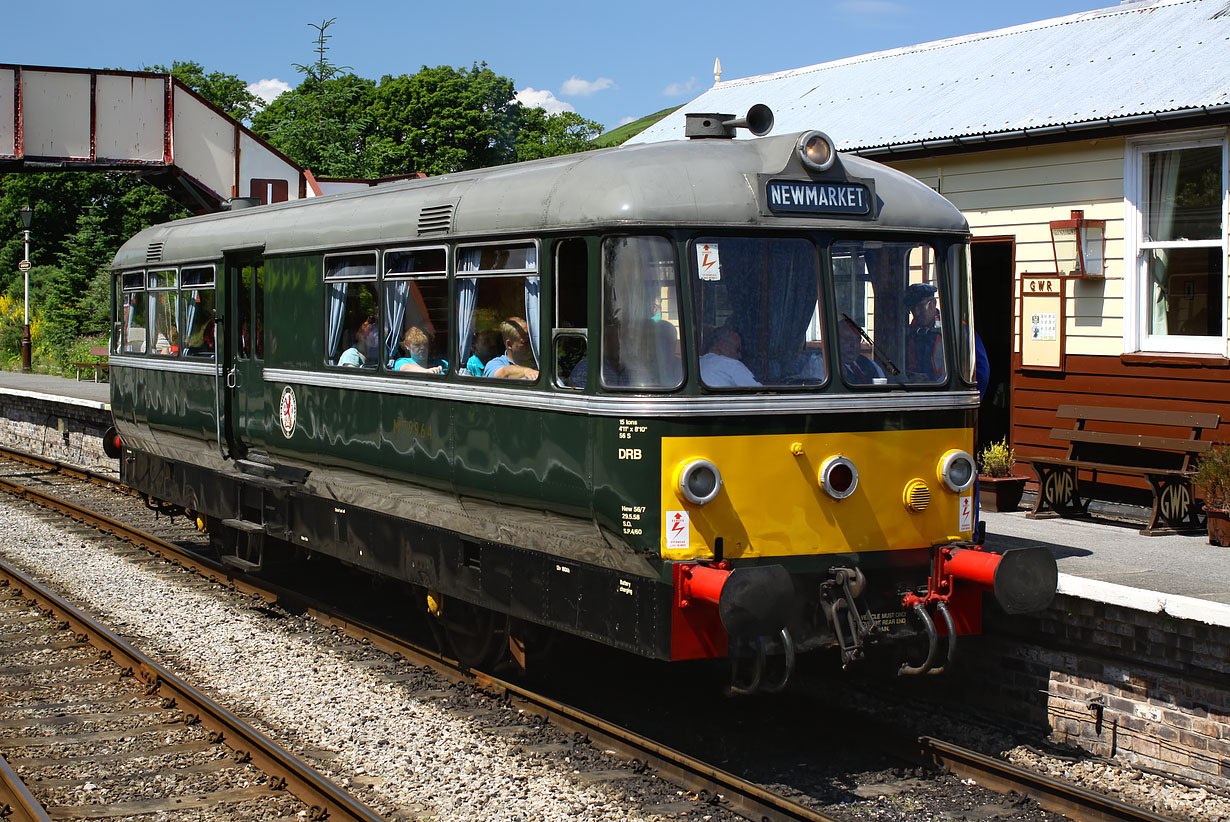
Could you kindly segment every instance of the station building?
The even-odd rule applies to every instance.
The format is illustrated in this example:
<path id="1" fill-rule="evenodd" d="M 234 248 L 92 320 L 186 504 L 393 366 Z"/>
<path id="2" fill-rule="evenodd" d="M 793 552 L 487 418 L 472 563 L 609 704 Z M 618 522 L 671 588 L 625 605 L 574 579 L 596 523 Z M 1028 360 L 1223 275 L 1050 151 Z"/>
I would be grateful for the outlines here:
<path id="1" fill-rule="evenodd" d="M 1230 4 L 1223 0 L 1139 0 L 1100 10 L 752 77 L 723 81 L 633 139 L 632 143 L 683 138 L 684 112 L 743 113 L 754 103 L 768 104 L 776 116 L 775 132 L 820 129 L 841 149 L 889 164 L 925 182 L 959 207 L 971 225 L 976 324 L 992 363 L 992 381 L 983 402 L 980 444 L 1007 436 L 1020 456 L 1063 454 L 1049 434 L 1061 404 L 1216 412 L 1223 416 L 1217 439 L 1230 439 L 1230 353 L 1227 270 L 1227 136 L 1230 123 Z"/>

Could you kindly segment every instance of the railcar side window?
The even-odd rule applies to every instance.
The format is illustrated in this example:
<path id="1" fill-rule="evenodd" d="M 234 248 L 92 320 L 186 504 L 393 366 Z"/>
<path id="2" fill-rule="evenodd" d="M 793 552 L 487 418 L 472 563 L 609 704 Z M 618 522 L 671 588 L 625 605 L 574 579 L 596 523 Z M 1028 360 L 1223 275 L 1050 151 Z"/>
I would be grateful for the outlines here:
<path id="1" fill-rule="evenodd" d="M 148 308 L 145 287 L 145 271 L 124 273 L 123 277 L 120 313 L 120 329 L 116 347 L 119 353 L 138 354 L 145 353 L 147 346 L 147 322 Z"/>
<path id="2" fill-rule="evenodd" d="M 380 359 L 379 316 L 379 302 L 376 284 L 376 253 L 325 255 L 326 335 L 326 364 L 334 366 L 377 369 Z"/>
<path id="3" fill-rule="evenodd" d="M 458 371 L 461 375 L 505 379 L 538 380 L 540 307 L 539 302 L 538 246 L 533 243 L 500 244 L 458 248 L 456 270 L 459 360 L 466 360 Z"/>
<path id="4" fill-rule="evenodd" d="M 383 345 L 383 358 L 388 369 L 399 373 L 446 374 L 450 365 L 444 356 L 447 349 L 449 304 L 447 269 L 447 247 L 428 248 L 387 251 L 384 257 L 384 297 L 385 317 Z"/>
<path id="5" fill-rule="evenodd" d="M 212 359 L 215 353 L 216 339 L 216 297 L 214 267 L 185 268 L 181 272 L 182 317 L 180 326 L 185 332 L 184 355 L 188 357 Z"/>
<path id="6" fill-rule="evenodd" d="M 676 256 L 672 243 L 664 237 L 609 237 L 603 242 L 602 259 L 603 283 L 603 324 L 600 353 L 602 362 L 600 382 L 607 389 L 666 390 L 678 387 L 683 381 L 679 330 L 681 321 Z"/>
<path id="7" fill-rule="evenodd" d="M 970 246 L 966 244 L 953 244 L 949 249 L 949 270 L 957 274 L 959 323 L 956 339 L 958 347 L 958 372 L 967 384 L 976 385 L 976 366 L 975 353 L 973 303 L 970 257 Z"/>
<path id="8" fill-rule="evenodd" d="M 695 272 L 694 292 L 700 340 L 700 375 L 703 383 L 712 388 L 816 386 L 826 383 L 828 370 L 824 349 L 818 256 L 814 245 L 806 239 L 727 237 L 701 238 L 692 244 L 691 262 Z"/>
<path id="9" fill-rule="evenodd" d="M 849 385 L 890 384 L 934 385 L 947 382 L 948 372 L 944 341 L 944 324 L 948 313 L 940 286 L 936 251 L 931 246 L 919 243 L 872 241 L 839 241 L 831 246 L 838 316 L 839 344 L 843 380 Z"/>
<path id="10" fill-rule="evenodd" d="M 588 370 L 587 349 L 589 252 L 586 240 L 579 238 L 571 238 L 558 242 L 554 248 L 555 292 L 553 341 L 554 345 L 554 384 L 563 388 L 584 389 Z"/>
<path id="11" fill-rule="evenodd" d="M 179 354 L 177 272 L 173 269 L 149 271 L 147 275 L 150 307 L 150 332 L 152 353 L 162 356 L 175 356 Z"/>

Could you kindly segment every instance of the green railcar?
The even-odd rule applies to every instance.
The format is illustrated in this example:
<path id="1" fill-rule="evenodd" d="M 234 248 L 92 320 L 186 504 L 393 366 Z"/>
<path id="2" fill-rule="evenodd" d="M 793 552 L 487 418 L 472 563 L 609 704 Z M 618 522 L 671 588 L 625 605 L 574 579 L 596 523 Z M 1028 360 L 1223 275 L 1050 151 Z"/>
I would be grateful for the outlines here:
<path id="1" fill-rule="evenodd" d="M 270 552 L 319 552 L 416 587 L 423 606 L 458 639 L 458 654 L 476 662 L 503 648 L 491 636 L 520 637 L 542 625 L 664 660 L 749 655 L 753 673 L 737 687 L 780 687 L 797 652 L 835 646 L 848 664 L 873 646 L 917 638 L 928 643 L 924 663 L 902 665 L 906 673 L 937 668 L 956 636 L 979 630 L 984 589 L 1012 611 L 1042 607 L 1055 591 L 1054 561 L 1044 552 L 989 555 L 976 546 L 973 431 L 977 407 L 966 220 L 947 200 L 906 175 L 836 151 L 822 132 L 735 140 L 728 116 L 695 117 L 693 139 L 586 153 L 176 221 L 138 233 L 116 255 L 111 407 L 123 442 L 122 474 L 136 490 L 191 512 L 222 536 L 236 566 L 258 570 Z M 765 111 L 749 117 L 762 133 Z"/>

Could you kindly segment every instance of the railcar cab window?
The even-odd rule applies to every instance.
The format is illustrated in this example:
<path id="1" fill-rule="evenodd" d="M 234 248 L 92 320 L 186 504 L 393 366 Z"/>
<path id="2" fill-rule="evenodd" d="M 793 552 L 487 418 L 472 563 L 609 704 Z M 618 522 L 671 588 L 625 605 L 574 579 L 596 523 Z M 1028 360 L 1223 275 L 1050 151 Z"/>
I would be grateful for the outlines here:
<path id="1" fill-rule="evenodd" d="M 145 271 L 126 272 L 122 277 L 122 290 L 119 303 L 119 331 L 116 342 L 117 353 L 144 354 L 147 348 L 147 325 L 148 307 L 145 289 Z"/>
<path id="2" fill-rule="evenodd" d="M 671 390 L 682 384 L 683 378 L 679 331 L 681 320 L 678 285 L 678 267 L 673 244 L 667 238 L 652 236 L 625 236 L 605 238 L 602 248 L 603 318 L 599 355 L 602 363 L 598 382 L 605 388 L 619 390 Z M 573 383 L 585 384 L 574 376 Z"/>
<path id="3" fill-rule="evenodd" d="M 178 281 L 176 269 L 152 270 L 147 272 L 150 310 L 150 351 L 157 356 L 177 356 L 179 352 L 179 339 L 177 322 L 178 310 Z"/>
<path id="4" fill-rule="evenodd" d="M 444 355 L 447 348 L 449 305 L 447 270 L 447 247 L 389 250 L 384 254 L 384 319 L 383 358 L 387 369 L 398 373 L 439 375 L 447 373 L 449 364 Z"/>
<path id="5" fill-rule="evenodd" d="M 182 315 L 180 327 L 184 332 L 185 344 L 183 348 L 184 356 L 192 358 L 214 359 L 216 344 L 216 299 L 214 267 L 183 268 L 180 273 Z"/>
<path id="6" fill-rule="evenodd" d="M 326 365 L 374 370 L 380 365 L 381 345 L 379 330 L 379 303 L 376 280 L 377 257 L 375 252 L 325 255 L 326 343 Z"/>
<path id="7" fill-rule="evenodd" d="M 837 242 L 830 246 L 838 316 L 838 346 L 842 379 L 850 386 L 885 385 L 939 385 L 948 381 L 948 366 L 944 336 L 948 312 L 940 282 L 936 250 L 922 243 L 863 240 Z"/>
<path id="8" fill-rule="evenodd" d="M 709 388 L 742 388 L 820 386 L 827 382 L 828 369 L 824 349 L 818 256 L 812 241 L 794 238 L 709 237 L 692 243 L 692 264 L 695 275 L 693 292 L 699 326 L 700 378 Z"/>
<path id="9" fill-rule="evenodd" d="M 459 363 L 458 373 L 463 376 L 534 381 L 538 380 L 540 356 L 538 246 L 531 242 L 463 247 L 457 249 L 456 283 Z"/>

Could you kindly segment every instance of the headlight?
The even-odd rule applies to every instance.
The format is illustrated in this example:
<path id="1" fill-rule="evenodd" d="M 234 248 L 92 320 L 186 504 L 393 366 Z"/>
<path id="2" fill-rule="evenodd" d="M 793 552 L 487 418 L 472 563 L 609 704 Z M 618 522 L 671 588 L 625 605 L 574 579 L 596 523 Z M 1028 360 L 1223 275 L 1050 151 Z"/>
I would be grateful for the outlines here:
<path id="1" fill-rule="evenodd" d="M 852 461 L 842 456 L 833 456 L 825 460 L 819 471 L 819 482 L 824 491 L 837 500 L 848 498 L 856 490 L 858 483 L 858 470 Z"/>
<path id="2" fill-rule="evenodd" d="M 798 151 L 803 163 L 810 168 L 819 171 L 825 171 L 831 167 L 836 157 L 836 150 L 830 138 L 822 132 L 816 131 L 811 131 L 801 135 L 798 145 Z"/>
<path id="3" fill-rule="evenodd" d="M 961 493 L 971 487 L 976 478 L 976 472 L 974 460 L 966 451 L 952 450 L 944 454 L 940 461 L 937 470 L 938 477 L 948 489 L 956 493 Z"/>
<path id="4" fill-rule="evenodd" d="M 696 459 L 685 462 L 677 474 L 677 491 L 684 499 L 698 505 L 704 505 L 716 498 L 721 489 L 722 483 L 721 475 L 716 465 L 706 459 Z"/>

